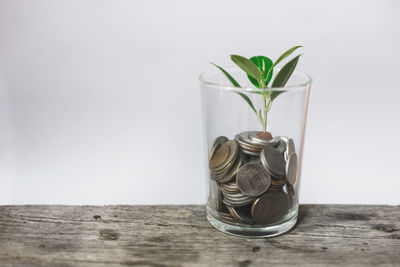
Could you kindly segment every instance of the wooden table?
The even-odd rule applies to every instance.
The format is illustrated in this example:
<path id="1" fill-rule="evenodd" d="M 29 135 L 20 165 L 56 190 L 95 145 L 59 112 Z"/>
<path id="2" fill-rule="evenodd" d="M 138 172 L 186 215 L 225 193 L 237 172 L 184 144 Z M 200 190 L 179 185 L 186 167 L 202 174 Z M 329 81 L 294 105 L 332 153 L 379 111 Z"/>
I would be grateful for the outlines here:
<path id="1" fill-rule="evenodd" d="M 250 239 L 233 237 L 220 233 L 209 226 L 205 218 L 205 206 L 46 206 L 0 206 L 0 266 L 119 266 L 123 265 L 142 266 L 254 266 L 281 265 L 294 267 L 316 265 L 321 266 L 332 265 L 373 266 L 377 265 L 400 266 L 400 206 L 312 205 L 303 205 L 300 209 L 298 226 L 291 232 L 277 237 L 265 239 Z"/>

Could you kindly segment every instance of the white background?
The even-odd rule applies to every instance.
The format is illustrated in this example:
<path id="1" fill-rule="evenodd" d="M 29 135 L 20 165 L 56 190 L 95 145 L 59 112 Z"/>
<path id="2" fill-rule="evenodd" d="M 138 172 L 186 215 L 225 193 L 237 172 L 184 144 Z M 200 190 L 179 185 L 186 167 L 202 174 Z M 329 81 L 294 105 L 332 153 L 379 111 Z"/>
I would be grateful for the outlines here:
<path id="1" fill-rule="evenodd" d="M 210 68 L 208 61 L 214 61 L 224 66 L 231 65 L 228 54 L 235 53 L 250 57 L 261 54 L 275 58 L 286 49 L 298 44 L 305 45 L 298 69 L 309 73 L 315 78 L 311 93 L 300 197 L 302 203 L 365 203 L 400 204 L 400 104 L 400 15 L 400 1 L 335 0 L 331 1 L 160 1 L 0 1 L 0 204 L 49 203 L 80 204 L 205 203 L 205 198 L 201 117 L 198 80 L 199 73 Z"/>

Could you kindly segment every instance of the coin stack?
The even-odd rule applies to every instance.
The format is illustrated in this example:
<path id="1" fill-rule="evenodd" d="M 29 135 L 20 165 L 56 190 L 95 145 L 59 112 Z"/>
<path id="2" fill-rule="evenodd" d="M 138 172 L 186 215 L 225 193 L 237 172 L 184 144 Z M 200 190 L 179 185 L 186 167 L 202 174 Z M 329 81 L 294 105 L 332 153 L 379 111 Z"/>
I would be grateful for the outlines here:
<path id="1" fill-rule="evenodd" d="M 272 137 L 271 133 L 265 132 L 247 131 L 237 134 L 232 141 L 223 136 L 216 138 L 211 148 L 209 159 L 210 175 L 211 181 L 209 205 L 218 212 L 219 218 L 228 223 L 251 224 L 266 225 L 276 223 L 283 219 L 290 212 L 296 196 L 294 186 L 296 182 L 297 168 L 297 156 L 293 140 L 283 136 Z"/>

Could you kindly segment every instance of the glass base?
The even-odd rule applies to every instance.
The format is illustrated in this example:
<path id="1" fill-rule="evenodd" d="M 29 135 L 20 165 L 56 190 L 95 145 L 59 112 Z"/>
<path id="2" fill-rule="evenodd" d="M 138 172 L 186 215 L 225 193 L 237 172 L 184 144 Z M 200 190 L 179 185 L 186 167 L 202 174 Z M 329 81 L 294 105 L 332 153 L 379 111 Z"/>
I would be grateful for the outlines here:
<path id="1" fill-rule="evenodd" d="M 297 221 L 297 214 L 293 217 L 285 222 L 277 225 L 268 226 L 264 227 L 254 226 L 237 226 L 223 222 L 212 216 L 211 214 L 207 213 L 207 219 L 211 226 L 220 231 L 227 234 L 240 237 L 253 238 L 263 238 L 276 236 L 284 233 L 288 231 L 293 228 Z"/>

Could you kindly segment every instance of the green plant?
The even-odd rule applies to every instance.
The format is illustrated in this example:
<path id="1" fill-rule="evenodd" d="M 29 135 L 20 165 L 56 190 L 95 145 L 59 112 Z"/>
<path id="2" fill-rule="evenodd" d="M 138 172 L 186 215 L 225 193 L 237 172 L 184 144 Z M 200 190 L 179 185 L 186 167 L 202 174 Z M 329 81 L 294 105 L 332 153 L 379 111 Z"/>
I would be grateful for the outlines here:
<path id="1" fill-rule="evenodd" d="M 237 55 L 231 55 L 231 60 L 240 68 L 247 73 L 247 77 L 254 86 L 262 90 L 256 91 L 253 92 L 261 95 L 262 99 L 263 107 L 257 110 L 250 99 L 245 93 L 238 91 L 233 91 L 244 99 L 256 115 L 263 128 L 263 132 L 267 132 L 267 116 L 273 102 L 277 96 L 284 91 L 274 91 L 270 88 L 275 88 L 284 87 L 291 76 L 301 55 L 299 54 L 284 65 L 275 77 L 270 87 L 268 85 L 272 78 L 273 74 L 273 68 L 275 67 L 285 59 L 290 56 L 293 52 L 303 46 L 296 46 L 284 52 L 274 63 L 270 58 L 263 56 L 254 56 L 249 59 L 245 57 Z M 225 70 L 221 67 L 213 63 L 211 63 L 221 71 L 235 87 L 241 87 L 237 81 Z"/>

